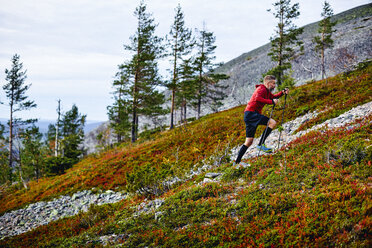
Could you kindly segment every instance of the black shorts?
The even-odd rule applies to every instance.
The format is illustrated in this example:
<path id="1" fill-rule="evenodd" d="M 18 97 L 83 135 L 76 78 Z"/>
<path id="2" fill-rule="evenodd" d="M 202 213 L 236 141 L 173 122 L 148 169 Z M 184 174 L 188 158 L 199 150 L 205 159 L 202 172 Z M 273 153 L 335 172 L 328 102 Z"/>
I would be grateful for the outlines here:
<path id="1" fill-rule="evenodd" d="M 269 118 L 257 112 L 246 111 L 244 114 L 244 121 L 246 125 L 246 137 L 249 138 L 253 138 L 257 129 L 258 125 L 267 125 L 269 120 Z"/>

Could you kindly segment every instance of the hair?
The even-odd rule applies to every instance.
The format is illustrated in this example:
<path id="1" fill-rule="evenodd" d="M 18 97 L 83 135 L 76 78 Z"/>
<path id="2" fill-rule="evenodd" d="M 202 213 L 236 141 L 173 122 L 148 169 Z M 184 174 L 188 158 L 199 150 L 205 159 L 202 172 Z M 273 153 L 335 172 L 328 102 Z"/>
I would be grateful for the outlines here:
<path id="1" fill-rule="evenodd" d="M 272 75 L 266 75 L 264 78 L 264 83 L 269 81 L 276 80 L 276 77 Z"/>

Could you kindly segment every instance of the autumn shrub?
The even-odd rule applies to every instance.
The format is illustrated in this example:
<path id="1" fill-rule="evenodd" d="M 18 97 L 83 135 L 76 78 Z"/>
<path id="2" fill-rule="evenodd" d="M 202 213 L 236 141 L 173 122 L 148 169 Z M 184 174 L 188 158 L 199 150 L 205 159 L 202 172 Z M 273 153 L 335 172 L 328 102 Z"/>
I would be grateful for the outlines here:
<path id="1" fill-rule="evenodd" d="M 350 137 L 350 139 L 344 142 L 336 144 L 336 149 L 331 150 L 333 151 L 328 152 L 328 159 L 338 161 L 344 166 L 348 166 L 352 164 L 359 163 L 365 158 L 368 156 L 370 158 L 371 156 L 370 151 L 371 153 L 371 149 L 368 150 L 365 146 L 365 144 L 361 141 L 362 137 L 358 136 L 359 135 L 355 135 Z"/>
<path id="2" fill-rule="evenodd" d="M 229 181 L 233 181 L 237 180 L 245 175 L 246 171 L 246 169 L 242 167 L 236 167 L 238 168 L 230 167 L 224 171 L 223 177 L 222 175 L 222 180 L 227 182 Z"/>
<path id="3" fill-rule="evenodd" d="M 164 181 L 168 178 L 173 175 L 173 172 L 170 163 L 164 163 L 160 164 L 159 168 L 154 167 L 152 164 L 148 163 L 144 165 L 135 166 L 132 171 L 126 174 L 127 183 L 126 189 L 131 192 L 142 194 L 148 196 L 160 195 L 169 189 L 168 185 Z"/>

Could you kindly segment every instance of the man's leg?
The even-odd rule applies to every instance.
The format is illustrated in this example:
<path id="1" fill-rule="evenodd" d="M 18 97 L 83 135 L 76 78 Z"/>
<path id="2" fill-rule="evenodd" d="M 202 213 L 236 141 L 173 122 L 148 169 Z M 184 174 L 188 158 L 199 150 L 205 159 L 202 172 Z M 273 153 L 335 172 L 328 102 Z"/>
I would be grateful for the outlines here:
<path id="1" fill-rule="evenodd" d="M 272 131 L 276 126 L 277 124 L 275 120 L 271 119 L 268 122 L 267 126 L 263 133 L 259 142 L 258 146 L 262 146 L 265 142 L 266 138 L 270 135 Z"/>
<path id="2" fill-rule="evenodd" d="M 253 142 L 253 138 L 246 138 L 245 142 L 240 149 L 239 154 L 238 152 L 238 156 L 235 162 L 235 164 L 239 164 L 240 163 L 242 158 L 247 150 L 251 145 Z"/>

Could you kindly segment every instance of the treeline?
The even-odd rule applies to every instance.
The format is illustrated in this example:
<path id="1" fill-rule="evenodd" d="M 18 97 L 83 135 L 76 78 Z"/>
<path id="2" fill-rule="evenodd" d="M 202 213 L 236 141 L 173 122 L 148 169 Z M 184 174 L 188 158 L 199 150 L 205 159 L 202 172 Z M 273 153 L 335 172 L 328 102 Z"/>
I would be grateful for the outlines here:
<path id="1" fill-rule="evenodd" d="M 2 86 L 6 96 L 6 100 L 1 103 L 9 108 L 9 121 L 5 124 L 0 123 L 0 183 L 19 181 L 27 188 L 27 181 L 34 179 L 38 179 L 44 176 L 50 176 L 64 173 L 65 170 L 71 167 L 83 156 L 84 150 L 81 144 L 84 138 L 84 128 L 86 116 L 79 113 L 77 105 L 73 105 L 71 110 L 61 114 L 59 99 L 57 111 L 58 116 L 56 124 L 50 124 L 46 134 L 42 134 L 36 125 L 37 119 L 22 119 L 15 116 L 19 111 L 30 110 L 37 107 L 35 102 L 28 99 L 27 92 L 31 85 L 26 83 L 27 71 L 23 69 L 23 63 L 20 62 L 20 56 L 16 53 L 12 58 L 12 68 L 5 70 L 6 78 L 7 83 Z"/>

